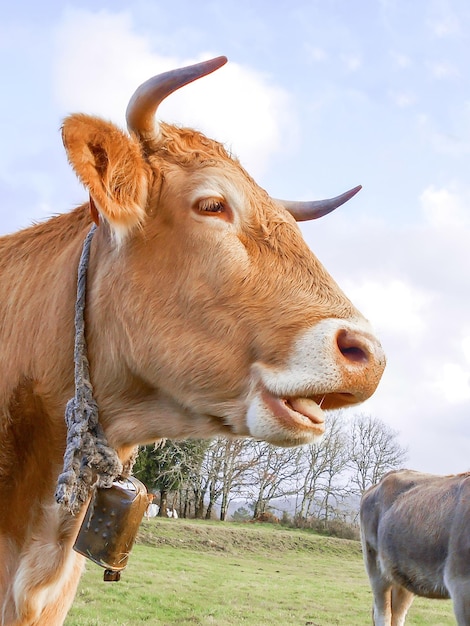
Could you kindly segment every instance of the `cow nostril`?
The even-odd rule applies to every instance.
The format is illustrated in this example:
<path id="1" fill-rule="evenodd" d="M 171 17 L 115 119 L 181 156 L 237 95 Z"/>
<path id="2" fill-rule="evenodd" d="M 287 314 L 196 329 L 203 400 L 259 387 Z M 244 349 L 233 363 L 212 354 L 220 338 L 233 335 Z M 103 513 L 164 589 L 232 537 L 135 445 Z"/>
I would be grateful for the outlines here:
<path id="1" fill-rule="evenodd" d="M 343 329 L 338 332 L 337 337 L 337 344 L 341 353 L 348 361 L 356 363 L 365 363 L 369 361 L 370 354 L 370 350 L 368 347 L 366 338 L 359 334 L 351 331 Z"/>

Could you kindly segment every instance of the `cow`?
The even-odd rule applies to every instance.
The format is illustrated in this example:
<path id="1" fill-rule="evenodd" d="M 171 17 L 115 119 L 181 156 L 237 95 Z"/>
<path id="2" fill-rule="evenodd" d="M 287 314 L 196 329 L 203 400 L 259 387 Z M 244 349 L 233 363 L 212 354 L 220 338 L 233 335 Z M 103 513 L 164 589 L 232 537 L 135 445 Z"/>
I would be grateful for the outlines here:
<path id="1" fill-rule="evenodd" d="M 470 473 L 444 476 L 434 475 L 406 469 L 387 473 L 379 483 L 371 487 L 363 494 L 360 507 L 361 539 L 365 566 L 373 593 L 373 625 L 378 626 L 403 626 L 409 609 L 415 596 L 438 599 L 452 599 L 454 612 L 459 626 L 470 626 L 470 537 L 468 526 L 470 519 Z"/>
<path id="2" fill-rule="evenodd" d="M 158 512 L 158 507 L 155 503 L 151 502 L 152 503 L 149 503 L 146 510 L 144 514 L 147 520 L 148 519 L 153 518 L 157 516 Z"/>
<path id="3" fill-rule="evenodd" d="M 76 389 L 74 353 L 76 345 L 77 276 L 86 258 L 86 307 L 82 307 L 89 378 L 100 420 L 93 427 L 123 467 L 131 462 L 137 445 L 168 438 L 252 437 L 285 447 L 309 443 L 324 432 L 324 411 L 363 402 L 375 391 L 386 365 L 383 351 L 368 322 L 349 301 L 306 245 L 296 221 L 317 218 L 349 199 L 358 189 L 329 200 L 297 204 L 275 200 L 256 184 L 234 156 L 220 144 L 197 131 L 154 120 L 159 103 L 177 89 L 223 66 L 225 56 L 158 75 L 137 88 L 127 107 L 127 133 L 108 121 L 84 114 L 72 114 L 63 121 L 62 136 L 68 160 L 90 197 L 83 205 L 0 239 L 0 619 L 2 626 L 56 626 L 62 624 L 71 605 L 85 563 L 72 548 L 87 506 L 74 507 L 56 490 L 68 456 L 70 424 L 64 417 Z M 94 480 L 92 461 L 84 454 L 80 467 Z"/>

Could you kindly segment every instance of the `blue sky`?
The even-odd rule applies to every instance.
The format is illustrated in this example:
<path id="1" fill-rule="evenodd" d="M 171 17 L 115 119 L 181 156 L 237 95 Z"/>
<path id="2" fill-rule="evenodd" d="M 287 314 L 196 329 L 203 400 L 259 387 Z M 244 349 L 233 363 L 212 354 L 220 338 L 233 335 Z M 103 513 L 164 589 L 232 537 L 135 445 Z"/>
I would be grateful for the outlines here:
<path id="1" fill-rule="evenodd" d="M 277 198 L 302 199 L 332 196 L 359 183 L 364 186 L 359 196 L 330 216 L 301 227 L 309 244 L 337 281 L 374 325 L 388 354 L 387 371 L 376 395 L 356 412 L 371 413 L 399 431 L 400 443 L 409 448 L 408 466 L 425 471 L 448 473 L 467 470 L 470 439 L 470 73 L 470 6 L 466 0 L 385 0 L 223 1 L 60 1 L 3 3 L 0 30 L 0 125 L 3 148 L 0 155 L 0 233 L 7 233 L 75 206 L 86 198 L 67 164 L 58 131 L 63 117 L 74 110 L 97 114 L 123 125 L 126 103 L 136 86 L 155 73 L 221 54 L 229 57 L 228 66 L 175 94 L 158 111 L 163 120 L 197 127 L 228 145 L 262 186 Z"/>

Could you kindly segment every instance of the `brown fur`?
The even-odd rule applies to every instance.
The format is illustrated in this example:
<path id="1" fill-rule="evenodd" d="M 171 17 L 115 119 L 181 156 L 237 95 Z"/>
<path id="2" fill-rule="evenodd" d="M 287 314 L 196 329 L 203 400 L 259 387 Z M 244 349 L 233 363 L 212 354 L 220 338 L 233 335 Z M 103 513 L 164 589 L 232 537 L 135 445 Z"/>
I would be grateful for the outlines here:
<path id="1" fill-rule="evenodd" d="M 162 438 L 210 437 L 219 434 L 250 435 L 245 416 L 250 395 L 252 364 L 261 362 L 268 368 L 286 368 L 296 339 L 326 317 L 357 321 L 361 317 L 306 246 L 293 219 L 260 188 L 222 146 L 193 131 L 162 125 L 161 139 L 152 153 L 109 123 L 83 115 L 73 115 L 64 122 L 63 139 L 72 166 L 88 190 L 98 210 L 100 225 L 92 243 L 87 296 L 86 325 L 91 373 L 101 421 L 109 441 L 125 461 L 134 445 Z M 56 626 L 62 623 L 73 599 L 83 559 L 71 550 L 80 522 L 59 510 L 53 497 L 65 447 L 64 408 L 73 391 L 73 324 L 77 266 L 82 244 L 91 224 L 90 207 L 86 205 L 0 240 L 0 339 L 1 351 L 0 404 L 0 623 L 4 626 Z M 383 370 L 383 358 L 371 356 L 367 365 L 355 364 L 346 352 L 335 357 L 342 369 L 341 388 L 298 391 L 325 398 L 324 407 L 335 407 L 365 398 L 374 391 Z M 209 187 L 218 199 L 222 195 L 227 209 L 220 214 L 206 211 L 214 200 L 195 197 Z M 286 432 L 286 445 L 296 444 L 295 433 Z"/>

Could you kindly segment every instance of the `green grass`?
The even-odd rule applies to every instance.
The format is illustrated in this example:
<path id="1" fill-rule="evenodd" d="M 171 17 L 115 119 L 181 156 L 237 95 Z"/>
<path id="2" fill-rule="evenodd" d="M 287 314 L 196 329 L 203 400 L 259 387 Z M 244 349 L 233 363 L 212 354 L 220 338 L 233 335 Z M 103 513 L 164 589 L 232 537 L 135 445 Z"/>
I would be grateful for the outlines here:
<path id="1" fill-rule="evenodd" d="M 179 520 L 155 520 L 143 521 L 139 537 L 120 582 L 102 582 L 103 570 L 90 562 L 81 581 L 74 605 L 66 621 L 66 626 L 109 626 L 211 624 L 219 626 L 239 625 L 260 626 L 266 625 L 359 626 L 370 624 L 371 596 L 358 542 L 318 536 L 307 531 L 291 530 L 271 525 L 222 523 Z M 450 626 L 455 624 L 450 602 L 416 599 L 410 611 L 407 625 Z"/>

